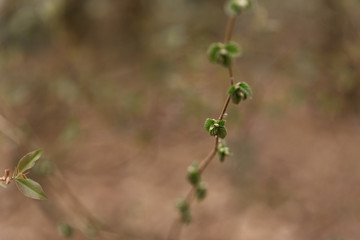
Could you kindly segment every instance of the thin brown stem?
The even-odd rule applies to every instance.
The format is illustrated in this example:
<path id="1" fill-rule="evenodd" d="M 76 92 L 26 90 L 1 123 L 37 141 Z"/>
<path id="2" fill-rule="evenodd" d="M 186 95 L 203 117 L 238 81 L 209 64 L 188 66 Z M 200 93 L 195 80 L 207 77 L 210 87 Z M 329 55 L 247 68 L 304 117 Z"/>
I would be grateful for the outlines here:
<path id="1" fill-rule="evenodd" d="M 234 83 L 234 78 L 232 68 L 231 66 L 228 68 L 229 72 L 230 85 L 232 86 Z"/>
<path id="2" fill-rule="evenodd" d="M 228 96 L 224 105 L 221 113 L 219 117 L 219 120 L 222 120 L 225 114 L 230 100 L 230 96 Z"/>
<path id="3" fill-rule="evenodd" d="M 225 37 L 224 42 L 226 43 L 230 41 L 231 39 L 234 26 L 235 20 L 235 16 L 234 18 L 233 16 L 229 18 L 226 29 Z"/>
<path id="4" fill-rule="evenodd" d="M 181 232 L 183 224 L 181 223 L 180 219 L 176 219 L 172 222 L 167 239 L 170 240 L 176 240 L 180 239 Z M 202 173 L 211 161 L 215 155 L 217 150 L 218 141 L 218 137 L 216 137 L 215 140 L 215 145 L 211 152 L 200 162 L 199 167 L 200 174 Z M 186 200 L 190 208 L 195 198 L 195 189 L 193 186 L 188 192 L 186 196 Z"/>
<path id="5" fill-rule="evenodd" d="M 213 149 L 208 155 L 207 157 L 200 162 L 199 167 L 200 174 L 204 171 L 207 166 L 211 161 L 215 155 L 217 151 L 218 139 L 218 137 L 216 137 L 215 140 L 215 145 Z"/>
<path id="6" fill-rule="evenodd" d="M 167 237 L 168 240 L 179 240 L 180 238 L 182 228 L 183 224 L 179 218 L 178 218 L 173 221 L 169 233 Z M 219 140 L 217 136 L 215 138 L 215 142 L 214 146 L 207 156 L 200 162 L 199 167 L 200 174 L 202 174 L 206 168 L 212 160 L 216 154 Z M 227 24 L 224 42 L 226 43 L 230 41 L 232 34 L 234 26 L 235 21 L 235 17 L 230 17 Z M 195 198 L 195 189 L 193 186 L 188 192 L 186 196 L 186 200 L 189 206 L 190 207 L 193 202 Z M 223 119 L 229 104 L 230 100 L 230 96 L 228 96 L 225 102 L 221 112 L 218 119 L 221 120 Z M 233 85 L 234 81 L 233 73 L 231 65 L 228 69 L 229 73 L 230 84 Z"/>

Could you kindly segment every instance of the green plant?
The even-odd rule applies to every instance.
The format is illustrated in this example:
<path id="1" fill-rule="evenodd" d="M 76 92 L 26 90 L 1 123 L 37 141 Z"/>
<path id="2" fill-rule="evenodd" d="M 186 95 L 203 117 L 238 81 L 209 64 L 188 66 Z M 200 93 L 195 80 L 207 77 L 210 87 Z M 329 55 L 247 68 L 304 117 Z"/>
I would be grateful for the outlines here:
<path id="1" fill-rule="evenodd" d="M 244 82 L 239 82 L 234 85 L 234 78 L 232 69 L 232 65 L 235 58 L 240 56 L 242 51 L 239 45 L 233 42 L 230 42 L 235 21 L 236 16 L 245 10 L 251 7 L 251 0 L 230 0 L 226 6 L 226 11 L 229 15 L 229 19 L 225 35 L 224 43 L 212 43 L 208 49 L 207 54 L 211 63 L 219 64 L 228 69 L 230 82 L 230 87 L 227 98 L 218 119 L 207 118 L 204 125 L 205 129 L 211 136 L 215 137 L 215 142 L 214 146 L 210 152 L 199 164 L 195 163 L 189 166 L 187 174 L 187 179 L 192 186 L 186 197 L 179 198 L 176 205 L 181 216 L 175 220 L 172 225 L 167 239 L 179 239 L 183 224 L 188 224 L 192 221 L 191 205 L 196 198 L 199 201 L 205 199 L 207 192 L 207 186 L 206 182 L 202 181 L 201 176 L 203 172 L 217 153 L 220 161 L 223 162 L 226 157 L 230 155 L 230 150 L 223 139 L 227 136 L 226 121 L 223 119 L 229 104 L 230 100 L 236 105 L 252 96 L 251 88 Z"/>
<path id="2" fill-rule="evenodd" d="M 36 161 L 40 158 L 42 154 L 42 150 L 37 150 L 27 154 L 20 159 L 11 177 L 10 174 L 10 169 L 6 169 L 3 177 L 0 178 L 0 186 L 4 188 L 14 180 L 17 187 L 21 193 L 30 198 L 41 200 L 48 199 L 39 183 L 27 177 L 30 169 L 35 166 Z"/>

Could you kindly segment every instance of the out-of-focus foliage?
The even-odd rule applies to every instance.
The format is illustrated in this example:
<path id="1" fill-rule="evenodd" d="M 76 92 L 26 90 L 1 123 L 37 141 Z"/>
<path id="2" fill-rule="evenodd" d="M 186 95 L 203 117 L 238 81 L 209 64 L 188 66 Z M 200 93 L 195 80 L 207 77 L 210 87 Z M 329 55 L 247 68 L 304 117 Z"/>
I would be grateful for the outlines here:
<path id="1" fill-rule="evenodd" d="M 0 117 L 0 126 L 15 136 L 19 130 L 26 143 L 40 144 L 49 155 L 34 167 L 32 173 L 44 179 L 45 187 L 60 169 L 65 174 L 64 178 L 89 208 L 109 222 L 112 227 L 124 233 L 123 239 L 140 239 L 138 234 L 150 239 L 162 239 L 163 227 L 172 208 L 168 208 L 184 182 L 183 170 L 193 161 L 188 155 L 202 156 L 207 134 L 201 127 L 208 113 L 216 113 L 221 106 L 209 100 L 221 99 L 228 90 L 224 85 L 224 69 L 214 69 L 204 55 L 210 42 L 222 42 L 226 18 L 221 10 L 225 1 L 209 0 L 0 0 L 0 115 L 9 118 L 11 123 L 20 128 L 13 132 Z M 252 1 L 253 12 L 243 12 L 235 26 L 233 37 L 245 50 L 241 59 L 234 59 L 234 71 L 240 78 L 235 80 L 250 82 L 256 97 L 245 106 L 229 108 L 226 124 L 234 131 L 226 136 L 233 155 L 230 161 L 223 161 L 229 175 L 219 179 L 216 171 L 209 173 L 209 185 L 216 190 L 212 180 L 228 182 L 228 197 L 211 202 L 210 198 L 203 210 L 222 205 L 232 209 L 218 213 L 219 218 L 202 213 L 197 216 L 209 219 L 209 226 L 231 227 L 232 238 L 246 238 L 246 229 L 255 226 L 254 233 L 269 227 L 273 235 L 291 239 L 295 236 L 305 239 L 335 238 L 344 234 L 343 240 L 359 234 L 350 225 L 358 214 L 355 200 L 358 154 L 351 147 L 357 138 L 330 126 L 332 134 L 319 130 L 319 126 L 326 126 L 330 120 L 342 121 L 347 118 L 358 120 L 360 101 L 359 70 L 360 54 L 360 2 L 356 0 L 284 1 L 276 0 L 260 1 Z M 69 214 L 75 238 L 80 231 L 89 236 L 97 236 L 98 231 L 91 221 L 76 218 L 75 213 L 85 211 L 75 207 L 75 211 L 61 211 L 58 205 L 45 202 L 41 208 L 47 214 L 39 214 L 38 220 L 54 226 L 41 230 L 48 239 L 47 231 L 56 232 L 57 223 Z M 4 159 L 11 159 L 14 167 L 24 146 L 16 146 L 6 141 L 5 137 L 0 139 Z M 9 222 L 3 221 L 2 234 L 10 234 Z M 3 204 L 4 210 L 12 208 L 9 214 L 13 215 L 14 201 Z M 108 191 L 126 191 L 107 200 Z M 324 164 L 321 159 L 328 160 L 337 156 L 342 160 Z M 264 204 L 272 209 L 264 215 L 259 214 Z M 183 221 L 190 222 L 191 214 L 184 210 Z M 275 224 L 287 226 L 275 235 Z M 58 199 L 68 200 L 66 187 Z M 274 216 L 285 216 L 286 221 L 272 221 Z M 221 161 L 227 149 L 222 147 L 218 153 Z M 161 204 L 155 213 L 146 209 L 155 209 L 157 203 Z M 162 224 L 157 230 L 154 226 L 159 220 Z M 296 230 L 290 223 L 300 227 L 301 232 Z M 226 234 L 215 230 L 209 234 Z M 308 114 L 305 120 L 299 112 Z M 249 211 L 255 205 L 256 213 Z M 301 124 L 310 126 L 306 131 Z M 293 230 L 294 236 L 285 235 Z"/>

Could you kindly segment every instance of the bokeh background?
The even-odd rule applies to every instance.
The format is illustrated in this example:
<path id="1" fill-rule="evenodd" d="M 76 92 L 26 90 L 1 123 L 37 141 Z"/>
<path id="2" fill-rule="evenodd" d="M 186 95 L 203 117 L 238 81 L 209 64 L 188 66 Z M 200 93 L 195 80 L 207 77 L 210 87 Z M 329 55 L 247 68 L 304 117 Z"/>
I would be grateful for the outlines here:
<path id="1" fill-rule="evenodd" d="M 57 230 L 67 222 L 74 229 L 72 239 L 165 239 L 171 223 L 177 214 L 174 204 L 176 197 L 186 194 L 190 186 L 185 179 L 186 167 L 193 162 L 201 160 L 212 149 L 213 141 L 202 127 L 206 117 L 217 117 L 225 100 L 228 84 L 227 69 L 208 63 L 205 50 L 213 42 L 222 41 L 227 20 L 221 0 L 0 0 L 0 169 L 13 168 L 21 156 L 31 150 L 42 148 L 46 153 L 31 174 L 44 188 L 50 200 L 36 201 L 24 197 L 13 184 L 7 189 L 0 189 L 0 240 L 64 239 Z M 360 101 L 360 2 L 356 0 L 281 1 L 277 0 L 257 1 L 252 10 L 246 12 L 237 19 L 232 39 L 242 45 L 243 57 L 235 61 L 234 70 L 236 81 L 245 81 L 253 87 L 253 100 L 228 107 L 227 140 L 233 155 L 222 164 L 215 158 L 203 176 L 209 186 L 209 194 L 203 203 L 193 205 L 194 221 L 183 230 L 183 239 L 192 240 L 290 240 L 354 240 L 360 238 L 360 123 L 359 119 Z"/>

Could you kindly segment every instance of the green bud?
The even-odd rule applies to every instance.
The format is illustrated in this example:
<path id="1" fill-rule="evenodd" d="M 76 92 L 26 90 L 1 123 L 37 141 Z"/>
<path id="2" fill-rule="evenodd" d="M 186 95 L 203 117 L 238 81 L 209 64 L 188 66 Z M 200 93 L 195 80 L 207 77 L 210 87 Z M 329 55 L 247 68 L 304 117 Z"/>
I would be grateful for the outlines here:
<path id="1" fill-rule="evenodd" d="M 234 57 L 236 57 L 240 56 L 241 52 L 240 47 L 235 43 L 231 42 L 226 44 L 220 43 L 215 43 L 211 44 L 207 51 L 207 54 L 211 63 L 217 63 L 226 67 L 230 67 L 232 63 Z"/>
<path id="2" fill-rule="evenodd" d="M 222 163 L 225 159 L 225 157 L 230 155 L 230 150 L 227 145 L 225 141 L 222 141 L 219 145 L 217 149 L 218 157 L 219 155 L 219 159 Z"/>
<path id="3" fill-rule="evenodd" d="M 225 50 L 222 54 L 221 51 L 217 58 L 217 63 L 223 65 L 225 67 L 230 67 L 232 63 L 232 58 L 228 52 L 224 49 L 222 50 Z"/>
<path id="4" fill-rule="evenodd" d="M 66 238 L 69 237 L 71 237 L 73 233 L 73 231 L 72 227 L 68 224 L 64 222 L 65 223 L 59 223 L 57 227 L 59 235 Z"/>
<path id="5" fill-rule="evenodd" d="M 242 98 L 239 94 L 235 93 L 230 95 L 231 101 L 235 104 L 239 104 L 241 102 Z"/>
<path id="6" fill-rule="evenodd" d="M 197 164 L 193 164 L 188 167 L 187 176 L 187 178 L 191 184 L 195 186 L 200 182 L 201 178 L 199 169 Z"/>
<path id="7" fill-rule="evenodd" d="M 253 96 L 252 95 L 252 92 L 250 87 L 249 86 L 249 85 L 244 82 L 239 82 L 230 87 L 230 88 L 228 91 L 228 93 L 233 103 L 236 104 L 240 103 L 240 101 L 245 100 L 249 97 Z"/>
<path id="8" fill-rule="evenodd" d="M 178 199 L 176 203 L 176 207 L 179 211 L 183 213 L 184 212 L 185 212 L 189 211 L 189 207 L 188 203 L 185 198 L 182 197 L 178 198 Z"/>
<path id="9" fill-rule="evenodd" d="M 207 186 L 206 182 L 202 182 L 204 181 L 200 182 L 196 188 L 196 196 L 199 201 L 204 199 L 206 197 L 207 191 Z"/>
<path id="10" fill-rule="evenodd" d="M 218 132 L 218 128 L 216 127 L 215 126 L 215 125 L 211 126 L 210 129 L 209 134 L 212 136 L 216 136 Z"/>
<path id="11" fill-rule="evenodd" d="M 224 139 L 226 137 L 227 133 L 227 131 L 225 127 L 221 126 L 220 125 L 217 129 L 217 136 L 222 139 Z"/>
<path id="12" fill-rule="evenodd" d="M 243 10 L 248 9 L 250 8 L 252 4 L 251 0 L 231 0 L 227 3 L 226 8 L 226 12 L 231 16 L 235 16 L 241 13 Z"/>
<path id="13" fill-rule="evenodd" d="M 227 134 L 227 132 L 224 126 L 225 126 L 226 121 L 224 120 L 220 120 L 210 119 L 208 118 L 205 122 L 205 128 L 208 133 L 212 136 L 217 136 L 224 139 Z"/>

